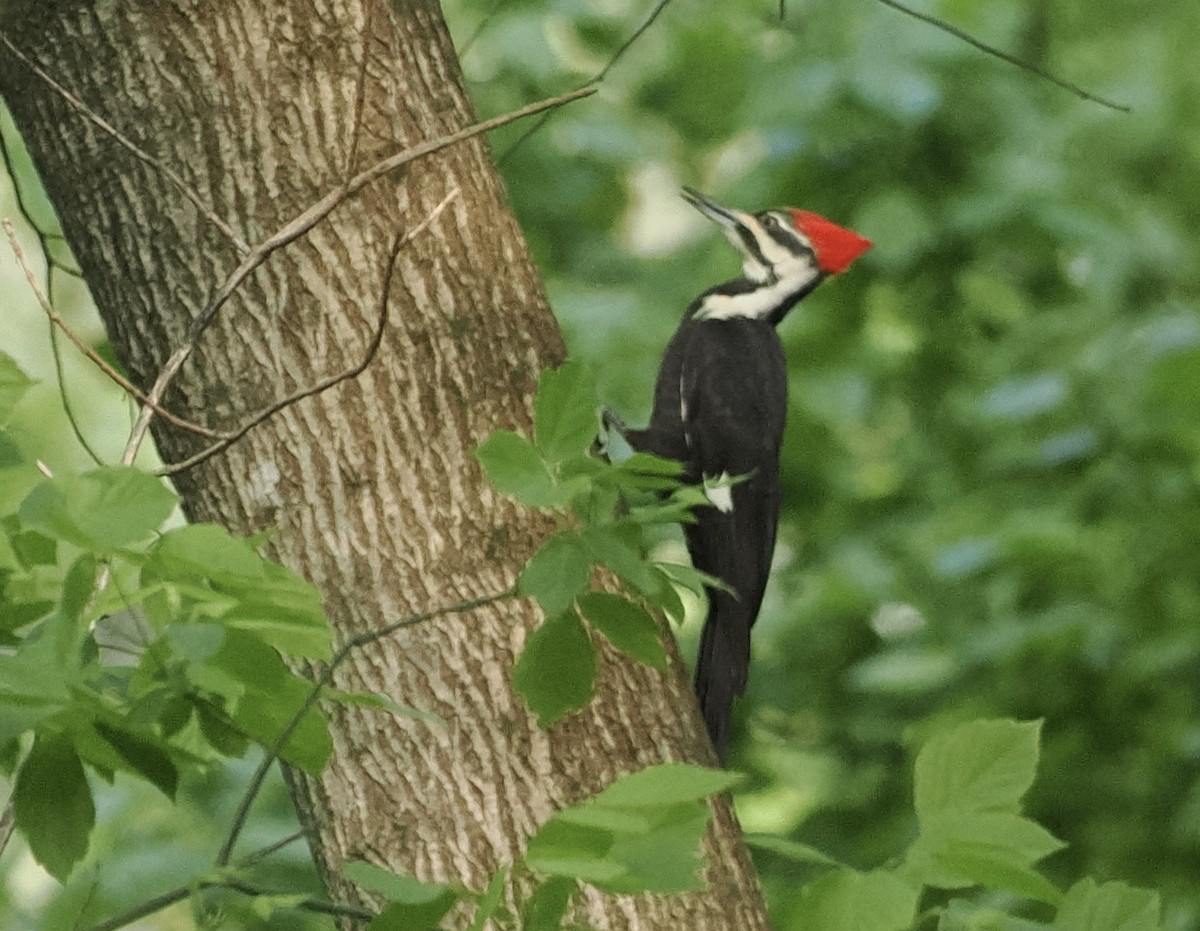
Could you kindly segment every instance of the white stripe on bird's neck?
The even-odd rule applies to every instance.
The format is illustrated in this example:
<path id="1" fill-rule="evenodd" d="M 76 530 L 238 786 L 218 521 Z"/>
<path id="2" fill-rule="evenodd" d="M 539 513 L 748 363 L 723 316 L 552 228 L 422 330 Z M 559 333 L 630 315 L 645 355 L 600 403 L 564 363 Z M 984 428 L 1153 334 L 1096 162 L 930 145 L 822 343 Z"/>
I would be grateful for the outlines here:
<path id="1" fill-rule="evenodd" d="M 751 290 L 738 293 L 726 294 L 716 291 L 704 295 L 693 319 L 716 320 L 743 318 L 752 319 L 767 319 L 779 307 L 810 286 L 819 273 L 815 266 L 806 256 L 782 267 L 778 265 L 773 268 L 776 278 L 762 280 Z"/>

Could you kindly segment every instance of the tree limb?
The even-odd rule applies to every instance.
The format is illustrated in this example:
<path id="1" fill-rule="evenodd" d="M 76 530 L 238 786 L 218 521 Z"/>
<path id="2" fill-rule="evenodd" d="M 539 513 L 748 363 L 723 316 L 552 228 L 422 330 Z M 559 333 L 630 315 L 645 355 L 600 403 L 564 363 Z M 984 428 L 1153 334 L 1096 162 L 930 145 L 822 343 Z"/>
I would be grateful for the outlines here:
<path id="1" fill-rule="evenodd" d="M 984 53 L 1000 59 L 1047 81 L 1081 98 L 1120 112 L 1131 112 L 1131 106 L 1117 103 L 1092 93 L 1073 83 L 1057 76 L 1035 64 L 1021 59 L 996 47 L 985 43 L 946 21 L 934 16 L 920 12 L 896 0 L 878 0 L 883 4 L 909 16 L 933 26 L 963 41 Z"/>

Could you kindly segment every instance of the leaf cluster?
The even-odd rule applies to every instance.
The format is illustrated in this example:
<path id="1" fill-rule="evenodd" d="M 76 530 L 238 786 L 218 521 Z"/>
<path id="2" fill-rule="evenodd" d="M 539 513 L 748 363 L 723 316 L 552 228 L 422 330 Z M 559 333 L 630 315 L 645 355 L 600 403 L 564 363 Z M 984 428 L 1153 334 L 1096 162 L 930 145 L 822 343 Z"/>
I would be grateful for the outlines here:
<path id="1" fill-rule="evenodd" d="M 330 658 L 330 630 L 315 588 L 258 552 L 262 542 L 237 538 L 215 525 L 169 526 L 178 498 L 162 481 L 131 467 L 100 467 L 84 473 L 45 477 L 11 434 L 3 432 L 0 484 L 8 491 L 0 529 L 0 766 L 14 782 L 13 805 L 17 825 L 38 862 L 57 878 L 64 880 L 86 853 L 96 814 L 88 772 L 110 783 L 118 773 L 146 782 L 173 800 L 182 777 L 245 754 L 251 745 L 273 745 L 305 703 L 313 686 L 285 663 L 285 657 L 318 661 Z M 279 751 L 281 758 L 313 774 L 321 773 L 332 747 L 322 714 L 313 707 L 304 713 Z M 0 353 L 0 427 L 6 422 L 30 382 L 10 358 Z"/>
<path id="2" fill-rule="evenodd" d="M 552 931 L 567 925 L 571 903 L 582 882 L 611 893 L 645 893 L 674 894 L 702 888 L 698 851 L 708 826 L 709 808 L 704 799 L 733 787 L 741 777 L 689 764 L 668 762 L 619 777 L 599 794 L 555 813 L 530 839 L 523 858 L 496 871 L 483 892 L 473 892 L 460 885 L 422 882 L 361 861 L 348 864 L 344 874 L 356 883 L 388 900 L 367 931 L 431 931 L 458 903 L 467 903 L 472 914 L 471 931 L 483 931 L 486 925 L 503 930 Z M 518 894 L 515 908 L 505 904 L 503 894 L 510 880 Z"/>
<path id="3" fill-rule="evenodd" d="M 864 872 L 832 863 L 825 854 L 775 839 L 751 839 L 755 846 L 795 862 L 832 868 L 802 887 L 788 914 L 788 926 L 826 931 L 901 931 L 916 927 L 950 931 L 1086 931 L 1158 931 L 1162 928 L 1158 895 L 1117 882 L 1099 884 L 1087 877 L 1063 893 L 1034 866 L 1064 845 L 1021 811 L 1021 801 L 1033 782 L 1038 766 L 1040 723 L 1005 720 L 979 720 L 950 727 L 934 735 L 916 757 L 913 793 L 917 833 L 897 866 Z M 1028 920 L 1014 907 L 1025 901 L 1057 907 L 1053 919 L 1045 923 Z M 965 894 L 986 889 L 991 895 L 969 897 Z"/>
<path id="4" fill-rule="evenodd" d="M 639 452 L 615 464 L 595 451 L 599 427 L 594 389 L 585 369 L 575 361 L 542 373 L 534 403 L 534 438 L 505 430 L 495 431 L 476 452 L 495 488 L 531 507 L 568 509 L 572 525 L 550 536 L 528 562 L 517 583 L 517 592 L 538 602 L 547 618 L 529 637 L 513 672 L 513 684 L 544 727 L 585 705 L 592 697 L 596 672 L 595 634 L 604 637 L 614 648 L 653 668 L 665 669 L 667 660 L 659 628 L 647 604 L 680 621 L 684 610 L 677 586 L 701 594 L 705 586 L 719 583 L 688 566 L 661 563 L 647 557 L 651 528 L 693 520 L 692 508 L 710 504 L 703 491 L 684 482 L 681 464 Z M 595 573 L 602 569 L 614 575 L 632 596 L 592 590 Z"/>

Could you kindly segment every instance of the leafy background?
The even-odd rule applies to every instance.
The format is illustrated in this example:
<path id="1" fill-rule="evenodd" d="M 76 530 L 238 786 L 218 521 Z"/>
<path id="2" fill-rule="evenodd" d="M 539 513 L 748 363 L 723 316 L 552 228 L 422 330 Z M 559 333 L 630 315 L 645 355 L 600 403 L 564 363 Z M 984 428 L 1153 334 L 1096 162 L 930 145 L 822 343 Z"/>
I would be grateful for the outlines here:
<path id="1" fill-rule="evenodd" d="M 1200 500 L 1196 454 L 1200 448 L 1200 71 L 1194 65 L 1200 6 L 1109 0 L 938 0 L 920 8 L 1133 109 L 1127 115 L 1088 103 L 871 0 L 787 2 L 782 23 L 775 2 L 675 0 L 608 75 L 597 98 L 571 105 L 502 162 L 510 192 L 574 354 L 592 366 L 605 399 L 634 423 L 646 415 L 658 356 L 689 299 L 737 267 L 729 247 L 676 196 L 682 182 L 749 209 L 786 204 L 814 209 L 873 238 L 878 245 L 850 273 L 811 296 L 781 328 L 792 366 L 790 419 L 784 453 L 785 511 L 777 569 L 757 631 L 751 691 L 741 705 L 732 765 L 751 775 L 738 794 L 744 824 L 813 845 L 862 870 L 885 865 L 914 835 L 910 768 L 916 745 L 938 725 L 978 717 L 1044 718 L 1042 764 L 1025 808 L 1069 846 L 1044 864 L 1063 888 L 1083 874 L 1161 889 L 1169 929 L 1200 929 Z M 0 860 L 0 925 L 54 929 L 56 906 L 89 895 L 135 902 L 178 880 L 213 848 L 243 772 L 182 786 L 184 817 L 122 785 L 103 794 L 94 851 L 123 882 L 95 885 L 86 870 L 57 893 L 18 848 Z M 445 8 L 460 49 L 486 23 L 463 57 L 481 115 L 495 114 L 591 78 L 653 7 L 645 0 L 451 0 Z M 0 250 L 5 349 L 40 382 L 12 425 L 59 471 L 87 465 L 62 416 L 44 323 L 7 251 Z M 100 378 L 66 353 L 66 384 L 88 436 L 111 462 L 128 428 L 128 410 Z M 809 869 L 767 851 L 757 856 L 781 928 L 803 919 L 795 893 Z M 81 288 L 59 275 L 56 299 L 75 325 L 98 344 L 103 338 Z M 283 789 L 276 784 L 250 831 L 263 844 L 292 830 Z M 294 846 L 277 870 L 307 876 L 303 850 Z M 156 928 L 192 927 L 187 909 L 174 910 Z M 228 915 L 229 927 L 268 926 L 248 913 Z M 492 139 L 500 154 L 523 132 L 516 126 Z M 694 623 L 682 632 L 690 656 L 698 630 Z"/>

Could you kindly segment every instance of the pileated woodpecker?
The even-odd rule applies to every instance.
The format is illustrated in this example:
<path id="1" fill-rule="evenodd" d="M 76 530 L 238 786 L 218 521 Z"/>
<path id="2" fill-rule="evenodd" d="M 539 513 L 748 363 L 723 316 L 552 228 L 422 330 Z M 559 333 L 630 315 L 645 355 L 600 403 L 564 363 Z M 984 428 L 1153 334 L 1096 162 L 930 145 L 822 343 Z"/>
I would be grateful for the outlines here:
<path id="1" fill-rule="evenodd" d="M 698 509 L 695 522 L 684 529 L 693 566 L 723 581 L 732 591 L 708 587 L 709 608 L 696 664 L 695 687 L 709 734 L 720 761 L 725 761 L 733 699 L 746 689 L 750 652 L 750 630 L 760 609 L 773 555 L 780 506 L 779 455 L 787 408 L 787 369 L 783 349 L 775 328 L 793 306 L 830 275 L 843 272 L 873 243 L 815 214 L 793 209 L 773 209 L 754 214 L 721 206 L 690 188 L 684 188 L 684 199 L 717 224 L 743 257 L 742 275 L 706 290 L 690 304 L 676 333 L 667 345 L 657 378 L 651 420 L 645 430 L 628 429 L 611 411 L 605 414 L 606 426 L 622 435 L 634 449 L 684 462 L 689 480 L 704 483 L 712 506 Z"/>

